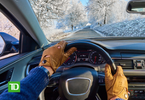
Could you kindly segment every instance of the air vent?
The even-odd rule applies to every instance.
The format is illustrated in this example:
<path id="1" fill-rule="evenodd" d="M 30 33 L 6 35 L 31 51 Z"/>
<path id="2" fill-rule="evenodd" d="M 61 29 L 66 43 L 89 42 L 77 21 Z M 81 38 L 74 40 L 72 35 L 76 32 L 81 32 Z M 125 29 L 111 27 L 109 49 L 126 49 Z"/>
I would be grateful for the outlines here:
<path id="1" fill-rule="evenodd" d="M 133 60 L 114 60 L 115 65 L 118 66 L 122 66 L 123 69 L 134 69 L 134 67 Z"/>
<path id="2" fill-rule="evenodd" d="M 37 64 L 29 64 L 27 67 L 26 71 L 26 75 L 28 75 L 31 69 L 35 68 L 35 67 L 39 65 Z"/>

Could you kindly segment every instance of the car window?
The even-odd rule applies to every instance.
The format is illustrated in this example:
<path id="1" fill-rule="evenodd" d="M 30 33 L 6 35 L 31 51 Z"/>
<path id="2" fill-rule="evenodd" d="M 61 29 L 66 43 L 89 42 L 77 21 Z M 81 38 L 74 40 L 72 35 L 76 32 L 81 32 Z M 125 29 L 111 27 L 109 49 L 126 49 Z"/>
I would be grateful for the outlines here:
<path id="1" fill-rule="evenodd" d="M 0 27 L 0 59 L 4 59 L 5 58 L 10 57 L 19 53 L 19 40 L 20 32 L 12 22 L 1 12 L 0 13 L 0 24 L 1 22 Z"/>

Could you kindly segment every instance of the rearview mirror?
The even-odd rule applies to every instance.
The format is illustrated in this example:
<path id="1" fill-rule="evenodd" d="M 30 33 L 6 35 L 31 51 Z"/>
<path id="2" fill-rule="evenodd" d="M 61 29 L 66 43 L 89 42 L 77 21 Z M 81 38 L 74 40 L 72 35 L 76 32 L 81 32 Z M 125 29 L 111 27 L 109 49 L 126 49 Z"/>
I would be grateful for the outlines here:
<path id="1" fill-rule="evenodd" d="M 129 1 L 129 2 L 127 6 L 127 12 L 130 13 L 134 13 L 145 14 L 145 0 L 133 0 Z"/>
<path id="2" fill-rule="evenodd" d="M 2 36 L 0 34 L 0 55 L 2 55 L 4 51 L 5 47 L 5 42 Z"/>

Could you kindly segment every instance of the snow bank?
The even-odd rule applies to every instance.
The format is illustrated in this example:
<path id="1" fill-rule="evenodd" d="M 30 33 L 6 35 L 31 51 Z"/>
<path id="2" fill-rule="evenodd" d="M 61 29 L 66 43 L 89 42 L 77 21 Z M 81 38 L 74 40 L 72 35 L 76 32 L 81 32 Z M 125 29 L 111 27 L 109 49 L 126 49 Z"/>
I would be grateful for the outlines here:
<path id="1" fill-rule="evenodd" d="M 56 29 L 52 27 L 51 29 L 43 29 L 43 31 L 47 39 L 51 41 L 54 41 L 62 39 L 69 37 L 74 33 L 78 31 L 84 29 L 82 28 L 77 28 L 72 31 L 72 30 L 68 28 L 67 30 L 60 29 Z"/>
<path id="2" fill-rule="evenodd" d="M 63 29 L 48 29 L 43 31 L 45 35 L 48 40 L 53 41 L 59 40 L 70 36 L 70 35 L 76 31 L 75 29 L 75 31 L 67 30 L 64 31 Z"/>
<path id="3" fill-rule="evenodd" d="M 57 39 L 55 38 L 60 38 L 60 35 L 64 33 L 62 29 L 48 29 L 46 30 L 47 29 L 43 30 L 44 33 L 47 39 L 51 41 Z"/>
<path id="4" fill-rule="evenodd" d="M 139 19 L 128 21 L 121 22 L 112 24 L 105 25 L 101 27 L 94 27 L 93 29 L 100 32 L 105 36 L 117 36 L 132 37 L 145 37 L 145 18 L 140 18 L 142 19 Z"/>

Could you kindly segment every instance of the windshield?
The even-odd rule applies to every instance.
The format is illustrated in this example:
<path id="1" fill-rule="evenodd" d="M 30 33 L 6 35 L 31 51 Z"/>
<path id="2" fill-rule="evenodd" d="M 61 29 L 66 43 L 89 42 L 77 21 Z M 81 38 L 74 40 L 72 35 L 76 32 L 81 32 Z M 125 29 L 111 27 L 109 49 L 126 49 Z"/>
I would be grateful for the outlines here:
<path id="1" fill-rule="evenodd" d="M 48 40 L 53 41 L 64 39 L 64 40 L 75 39 L 95 38 L 102 37 L 110 37 L 108 36 L 115 37 L 145 37 L 145 21 L 142 15 L 136 14 L 129 14 L 126 12 L 126 8 L 128 1 L 129 0 L 29 0 L 34 11 L 36 15 L 42 29 Z"/>

